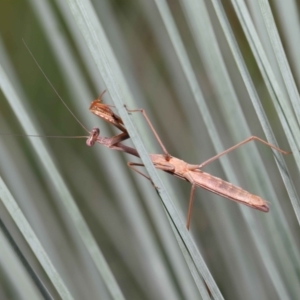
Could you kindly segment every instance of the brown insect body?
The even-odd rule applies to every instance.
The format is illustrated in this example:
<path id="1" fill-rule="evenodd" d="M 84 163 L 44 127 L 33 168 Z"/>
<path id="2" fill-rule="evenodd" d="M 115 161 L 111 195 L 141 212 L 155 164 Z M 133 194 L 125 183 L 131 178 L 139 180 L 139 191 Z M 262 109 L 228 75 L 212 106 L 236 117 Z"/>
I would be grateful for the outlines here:
<path id="1" fill-rule="evenodd" d="M 156 154 L 150 154 L 150 157 L 153 163 L 156 168 L 164 171 L 189 182 L 193 185 L 195 185 L 223 197 L 248 206 L 253 208 L 265 212 L 269 211 L 268 203 L 260 197 L 252 194 L 248 192 L 243 189 L 221 179 L 204 172 L 198 168 L 197 169 L 198 165 L 193 165 L 189 164 L 184 161 L 174 157 L 170 157 L 170 161 L 166 161 L 164 155 Z"/>
<path id="2" fill-rule="evenodd" d="M 198 186 L 216 194 L 242 204 L 246 205 L 250 207 L 264 212 L 268 212 L 269 210 L 268 203 L 260 197 L 252 194 L 248 192 L 243 189 L 221 179 L 204 172 L 200 171 L 196 171 L 188 173 L 191 179 L 192 179 L 191 184 L 195 183 Z"/>

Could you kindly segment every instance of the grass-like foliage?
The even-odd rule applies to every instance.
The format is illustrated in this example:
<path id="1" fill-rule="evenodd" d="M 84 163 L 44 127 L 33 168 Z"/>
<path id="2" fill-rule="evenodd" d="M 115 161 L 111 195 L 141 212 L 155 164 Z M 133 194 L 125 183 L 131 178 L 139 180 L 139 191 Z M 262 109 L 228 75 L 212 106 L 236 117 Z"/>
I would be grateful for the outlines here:
<path id="1" fill-rule="evenodd" d="M 28 1 L 13 0 L 1 5 L 0 14 L 0 140 L 1 249 L 0 262 L 2 273 L 0 288 L 1 299 L 227 299 L 296 299 L 300 293 L 298 270 L 300 261 L 298 230 L 300 218 L 298 188 L 300 161 L 299 122 L 300 112 L 298 86 L 300 76 L 299 43 L 299 9 L 294 2 L 277 1 L 271 4 L 267 0 L 243 1 L 147 1 L 32 0 Z M 198 188 L 196 192 L 190 232 L 185 227 L 190 187 L 188 183 L 156 170 L 147 154 L 162 152 L 140 113 L 127 113 L 124 104 L 129 108 L 144 108 L 170 154 L 194 164 L 200 163 L 254 134 L 293 154 L 285 157 L 265 146 L 252 142 L 206 166 L 204 170 L 267 200 L 271 211 L 266 214 L 235 203 Z M 92 148 L 86 147 L 84 139 L 27 137 L 26 135 L 81 136 L 89 135 L 84 128 L 100 127 L 101 136 L 110 136 L 120 133 L 88 111 L 89 103 L 105 89 L 104 102 L 110 105 L 122 119 L 130 135 L 129 145 L 137 149 L 145 168 L 140 170 L 149 176 L 156 187 L 127 167 L 126 162 L 132 160 L 131 156 L 96 145 Z M 77 117 L 81 124 L 69 113 L 35 63 L 23 43 L 23 38 L 58 93 Z"/>

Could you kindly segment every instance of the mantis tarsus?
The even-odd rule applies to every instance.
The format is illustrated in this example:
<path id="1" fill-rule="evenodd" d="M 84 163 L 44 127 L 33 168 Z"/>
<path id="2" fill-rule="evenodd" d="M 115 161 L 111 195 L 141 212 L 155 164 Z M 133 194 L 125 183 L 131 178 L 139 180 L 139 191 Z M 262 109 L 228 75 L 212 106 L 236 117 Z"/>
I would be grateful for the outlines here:
<path id="1" fill-rule="evenodd" d="M 268 203 L 260 197 L 252 194 L 230 183 L 202 171 L 201 168 L 222 156 L 239 147 L 251 141 L 257 141 L 262 143 L 285 155 L 292 152 L 284 151 L 273 145 L 255 136 L 252 136 L 198 165 L 189 164 L 184 161 L 170 155 L 161 141 L 156 131 L 150 121 L 144 109 L 130 110 L 126 108 L 129 113 L 136 112 L 141 112 L 158 142 L 164 154 L 149 154 L 152 162 L 155 167 L 179 178 L 189 182 L 192 184 L 190 195 L 189 203 L 186 226 L 189 230 L 191 217 L 195 188 L 198 186 L 223 197 L 237 202 L 258 210 L 265 212 L 269 211 Z M 92 132 L 96 131 L 97 133 L 93 135 L 88 139 L 87 143 L 90 147 L 97 142 L 109 148 L 125 152 L 133 155 L 139 157 L 137 150 L 120 143 L 125 140 L 130 137 L 129 136 L 121 118 L 117 116 L 121 124 L 115 124 L 116 116 L 110 109 L 102 110 L 107 105 L 102 103 L 93 101 L 91 106 L 90 111 L 123 131 L 122 134 L 109 138 L 104 138 L 99 136 L 100 132 L 98 128 L 94 128 Z M 149 177 L 135 168 L 137 166 L 145 166 L 139 163 L 128 162 L 128 166 L 138 173 L 151 181 Z M 113 113 L 114 118 L 109 118 L 107 115 L 99 114 L 99 111 L 104 111 L 108 114 Z M 123 129 L 119 128 L 122 124 Z"/>

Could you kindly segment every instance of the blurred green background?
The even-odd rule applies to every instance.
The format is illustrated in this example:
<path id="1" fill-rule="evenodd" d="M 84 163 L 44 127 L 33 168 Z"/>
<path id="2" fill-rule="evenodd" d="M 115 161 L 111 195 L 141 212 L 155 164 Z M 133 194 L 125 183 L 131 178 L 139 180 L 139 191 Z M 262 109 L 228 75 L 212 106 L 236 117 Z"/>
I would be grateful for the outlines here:
<path id="1" fill-rule="evenodd" d="M 272 1 L 269 15 L 266 1 L 146 1 L 102 1 L 91 1 L 93 12 L 99 19 L 132 97 L 128 97 L 121 82 L 116 82 L 128 107 L 146 109 L 165 146 L 171 154 L 190 163 L 200 163 L 252 135 L 274 142 L 268 133 L 271 127 L 281 149 L 288 150 L 298 146 L 297 108 L 300 69 L 299 50 L 299 3 L 295 1 Z M 201 299 L 211 295 L 210 287 L 202 294 L 186 263 L 167 220 L 158 195 L 149 182 L 128 169 L 126 162 L 132 160 L 130 156 L 98 146 L 87 148 L 84 139 L 45 139 L 10 136 L 0 136 L 0 174 L 71 295 L 76 299 L 120 299 L 110 293 L 105 275 L 89 254 L 96 251 L 93 246 L 80 238 L 80 227 L 74 223 L 74 207 L 65 202 L 65 188 L 69 192 L 88 226 L 120 289 L 126 299 Z M 299 208 L 297 193 L 299 177 L 296 163 L 292 155 L 284 158 L 287 168 L 273 154 L 270 148 L 252 143 L 207 166 L 204 170 L 267 200 L 271 211 L 266 214 L 235 203 L 198 188 L 195 197 L 190 234 L 203 257 L 220 293 L 226 299 L 296 299 L 299 294 L 299 244 L 297 215 Z M 0 64 L 26 110 L 35 130 L 32 134 L 63 136 L 82 136 L 87 134 L 64 106 L 38 68 L 24 45 L 23 39 L 59 94 L 87 129 L 98 126 L 105 137 L 118 132 L 88 111 L 89 104 L 105 89 L 104 103 L 113 104 L 109 88 L 105 82 L 81 32 L 72 5 L 89 5 L 89 1 L 12 0 L 0 3 Z M 9 214 L 1 193 L 1 224 L 7 229 L 36 275 L 35 280 L 31 278 L 12 249 L 7 236 L 0 235 L 3 251 L 1 261 L 0 299 L 51 299 L 69 299 L 60 294 Z M 13 96 L 9 106 L 1 72 L 0 115 L 0 134 L 29 134 L 13 111 L 21 111 Z M 189 184 L 160 172 L 161 177 L 183 222 L 186 218 L 190 188 Z M 132 118 L 149 153 L 162 153 L 141 115 L 133 113 Z M 33 146 L 42 140 L 64 183 L 64 187 L 56 186 L 51 177 L 58 177 L 54 171 L 42 163 Z M 249 76 L 240 73 L 238 58 L 232 52 L 233 47 L 239 50 Z M 278 30 L 284 53 L 270 39 Z M 224 33 L 229 28 L 236 43 L 229 42 Z M 263 48 L 258 57 L 251 46 Z M 262 75 L 261 68 L 267 71 L 269 81 Z M 224 23 L 220 15 L 227 18 L 228 23 Z M 290 74 L 282 66 L 291 67 Z M 202 279 L 203 269 L 197 270 Z M 45 288 L 37 288 L 41 282 Z"/>

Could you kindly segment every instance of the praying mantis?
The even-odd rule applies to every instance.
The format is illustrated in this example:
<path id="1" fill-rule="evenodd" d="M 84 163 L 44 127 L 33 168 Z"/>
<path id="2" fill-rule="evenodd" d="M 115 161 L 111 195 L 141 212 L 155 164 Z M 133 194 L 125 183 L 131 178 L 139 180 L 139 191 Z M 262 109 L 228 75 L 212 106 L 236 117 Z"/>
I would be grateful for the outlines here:
<path id="1" fill-rule="evenodd" d="M 286 155 L 292 153 L 283 150 L 255 136 L 250 137 L 228 149 L 216 155 L 199 165 L 191 164 L 170 155 L 161 141 L 148 116 L 143 109 L 128 110 L 126 106 L 128 113 L 139 112 L 142 114 L 149 126 L 162 150 L 164 154 L 149 154 L 149 156 L 155 168 L 156 168 L 191 183 L 191 187 L 187 217 L 186 226 L 189 231 L 190 225 L 194 195 L 196 187 L 200 187 L 211 192 L 228 199 L 245 205 L 264 212 L 269 212 L 269 207 L 267 202 L 260 197 L 252 194 L 230 183 L 202 171 L 202 168 L 215 160 L 241 146 L 251 141 L 258 141 L 281 153 Z M 96 142 L 111 149 L 125 152 L 134 156 L 139 157 L 138 152 L 134 148 L 126 146 L 122 142 L 130 137 L 123 123 L 122 119 L 113 112 L 108 105 L 101 102 L 101 98 L 105 91 L 97 99 L 92 102 L 89 109 L 92 113 L 121 130 L 121 134 L 109 138 L 101 137 L 99 129 L 95 127 L 88 138 L 86 144 L 92 147 Z M 136 172 L 151 181 L 149 177 L 138 170 L 134 167 L 141 166 L 145 166 L 141 163 L 128 162 L 127 165 Z"/>
<path id="2" fill-rule="evenodd" d="M 128 113 L 141 112 L 154 135 L 164 154 L 149 154 L 149 156 L 155 168 L 156 168 L 191 183 L 191 189 L 188 208 L 186 226 L 188 230 L 190 228 L 191 216 L 195 190 L 197 186 L 228 199 L 245 205 L 264 212 L 268 212 L 269 208 L 267 202 L 260 197 L 250 193 L 230 183 L 202 171 L 202 168 L 212 162 L 224 155 L 251 141 L 257 141 L 285 155 L 292 153 L 285 151 L 255 136 L 250 137 L 198 165 L 189 164 L 184 161 L 170 155 L 160 139 L 144 109 L 129 110 L 125 105 Z M 38 63 L 27 45 L 25 44 L 27 49 L 40 70 L 63 104 L 80 125 L 91 134 L 87 138 L 86 142 L 87 146 L 92 146 L 98 143 L 110 149 L 125 152 L 134 156 L 139 157 L 137 150 L 122 143 L 125 140 L 130 138 L 122 119 L 111 110 L 110 106 L 101 102 L 103 96 L 105 91 L 95 100 L 91 104 L 89 110 L 94 114 L 122 131 L 122 133 L 111 138 L 105 137 L 101 137 L 99 128 L 95 127 L 89 132 L 70 109 L 58 93 Z M 136 172 L 152 182 L 150 178 L 135 168 L 138 166 L 145 166 L 141 163 L 128 162 L 127 165 Z"/>

